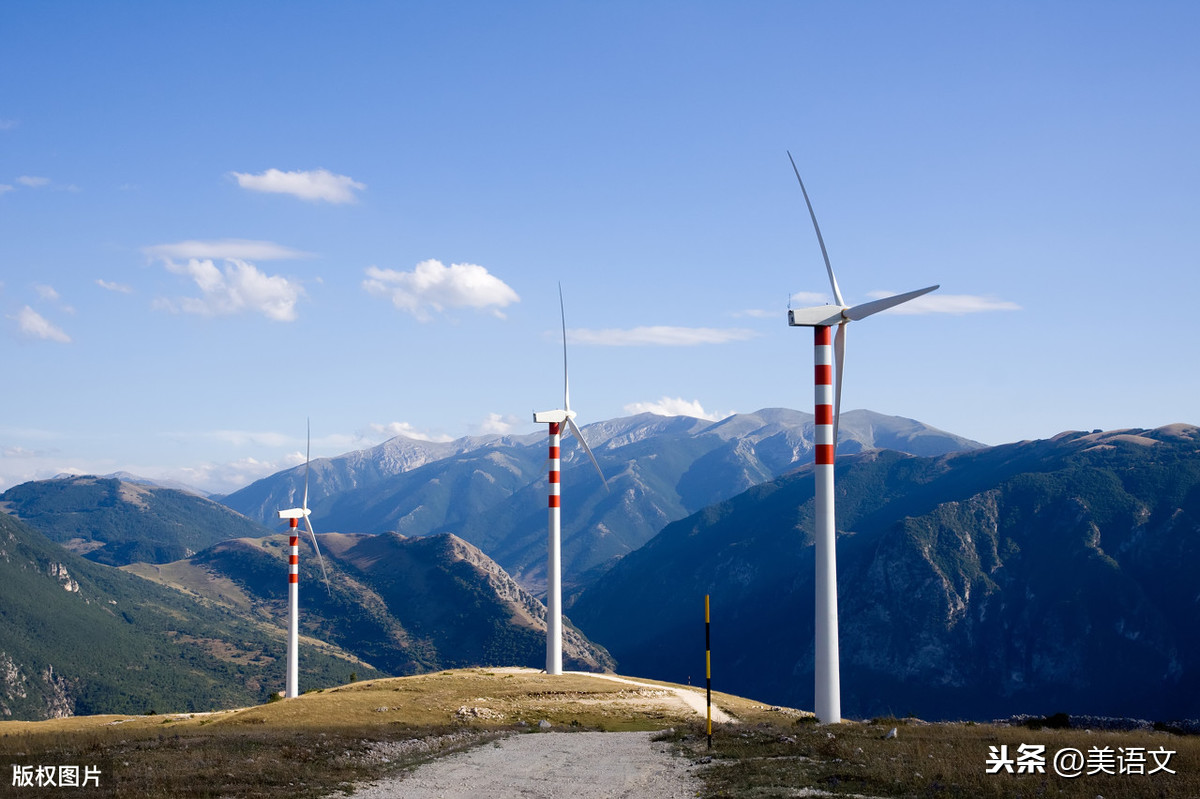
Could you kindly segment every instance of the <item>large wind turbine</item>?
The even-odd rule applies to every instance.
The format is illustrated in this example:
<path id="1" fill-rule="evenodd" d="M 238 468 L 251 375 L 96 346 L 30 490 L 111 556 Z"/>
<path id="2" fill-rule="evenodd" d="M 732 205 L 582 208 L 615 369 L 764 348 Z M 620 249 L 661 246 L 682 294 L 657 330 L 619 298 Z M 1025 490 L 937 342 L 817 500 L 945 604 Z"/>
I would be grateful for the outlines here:
<path id="1" fill-rule="evenodd" d="M 309 517 L 311 510 L 307 507 L 311 435 L 310 428 L 306 445 L 305 479 L 303 498 L 301 507 L 278 511 L 279 519 L 288 519 L 290 528 L 288 585 L 289 589 L 289 616 L 286 687 L 285 696 L 291 698 L 298 696 L 298 582 L 299 535 L 297 531 L 299 519 L 303 518 L 321 566 L 323 576 L 327 585 L 328 580 L 323 561 Z"/>
<path id="2" fill-rule="evenodd" d="M 835 542 L 836 538 L 834 480 L 834 466 L 844 369 L 846 325 L 938 289 L 937 285 L 849 307 L 845 304 L 833 271 L 813 208 L 797 167 L 789 152 L 789 159 L 800 185 L 820 246 L 836 304 L 788 311 L 789 326 L 814 327 L 815 393 L 814 467 L 815 489 L 815 713 L 820 723 L 836 723 L 841 721 Z M 833 337 L 831 353 L 831 328 L 837 327 Z"/>
<path id="3" fill-rule="evenodd" d="M 560 455 L 561 425 L 565 422 L 585 450 L 607 488 L 607 482 L 591 450 L 574 421 L 575 412 L 570 409 L 566 343 L 565 311 L 560 284 L 559 288 L 563 338 L 564 390 L 564 403 L 561 409 L 533 413 L 535 423 L 549 423 L 549 530 L 547 580 L 547 623 L 546 674 L 557 675 L 562 673 L 561 547 L 560 490 Z"/>

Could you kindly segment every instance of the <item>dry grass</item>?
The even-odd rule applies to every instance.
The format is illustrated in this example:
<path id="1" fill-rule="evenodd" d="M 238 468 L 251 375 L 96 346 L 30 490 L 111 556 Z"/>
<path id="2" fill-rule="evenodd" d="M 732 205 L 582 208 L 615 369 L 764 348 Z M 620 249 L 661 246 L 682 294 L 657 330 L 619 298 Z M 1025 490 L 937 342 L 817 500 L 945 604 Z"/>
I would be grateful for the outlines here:
<path id="1" fill-rule="evenodd" d="M 147 580 L 171 587 L 193 596 L 201 598 L 248 613 L 253 609 L 253 604 L 248 594 L 232 580 L 185 560 L 162 564 L 135 563 L 120 567 L 124 571 L 137 575 Z"/>
<path id="2" fill-rule="evenodd" d="M 772 723 L 720 727 L 715 731 L 713 749 L 708 751 L 702 729 L 696 725 L 672 735 L 697 758 L 712 756 L 712 763 L 702 773 L 707 789 L 705 797 L 787 797 L 827 795 L 877 797 L 959 797 L 974 799 L 1008 799 L 1050 796 L 1066 799 L 1200 797 L 1200 738 L 1157 732 L 1105 732 L 1078 730 L 1036 730 L 998 725 L 959 723 L 929 724 L 892 720 L 823 726 L 803 720 L 792 723 L 778 720 Z M 1087 774 L 1071 779 L 1058 776 L 1053 767 L 1054 753 L 1065 748 L 1079 749 L 1087 759 L 1092 748 L 1111 748 L 1115 756 L 1120 747 L 1176 751 L 1167 764 L 1177 774 Z M 1043 744 L 1047 749 L 1045 774 L 986 774 L 990 747 L 1006 745 L 1012 758 L 1021 744 Z M 893 726 L 899 734 L 893 739 L 884 738 Z M 1154 758 L 1147 756 L 1146 772 L 1154 768 Z"/>
<path id="3" fill-rule="evenodd" d="M 377 778 L 450 750 L 465 747 L 514 731 L 536 731 L 541 720 L 549 721 L 554 729 L 655 730 L 688 723 L 694 716 L 667 692 L 638 688 L 584 675 L 550 676 L 523 669 L 475 669 L 355 683 L 261 706 L 208 714 L 82 717 L 41 722 L 0 722 L 0 786 L 11 787 L 12 765 L 98 765 L 103 776 L 101 791 L 70 790 L 73 796 L 165 797 L 321 796 L 354 783 Z M 760 705 L 727 696 L 728 710 L 751 713 Z M 20 788 L 19 796 L 61 796 L 61 788 Z"/>
<path id="4" fill-rule="evenodd" d="M 393 724 L 410 727 L 461 725 L 491 729 L 548 721 L 554 725 L 600 730 L 655 730 L 690 721 L 694 716 L 667 692 L 643 689 L 585 675 L 566 674 L 553 677 L 527 669 L 470 669 L 357 683 L 216 717 L 210 723 L 216 726 L 297 726 L 315 723 L 322 728 L 368 724 Z M 729 697 L 728 702 L 754 708 L 755 704 Z"/>

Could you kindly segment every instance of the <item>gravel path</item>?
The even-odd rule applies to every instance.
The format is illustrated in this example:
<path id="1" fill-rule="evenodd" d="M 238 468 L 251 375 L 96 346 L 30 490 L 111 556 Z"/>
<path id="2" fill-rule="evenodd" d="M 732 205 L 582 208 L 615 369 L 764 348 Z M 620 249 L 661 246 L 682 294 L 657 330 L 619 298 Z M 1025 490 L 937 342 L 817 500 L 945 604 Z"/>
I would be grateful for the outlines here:
<path id="1" fill-rule="evenodd" d="M 632 799 L 689 799 L 699 794 L 700 780 L 692 774 L 689 760 L 673 754 L 670 744 L 652 742 L 653 732 L 549 732 L 518 734 L 419 766 L 415 771 L 363 787 L 350 795 L 356 799 L 508 799 L 512 797 L 590 799 L 625 797 Z"/>

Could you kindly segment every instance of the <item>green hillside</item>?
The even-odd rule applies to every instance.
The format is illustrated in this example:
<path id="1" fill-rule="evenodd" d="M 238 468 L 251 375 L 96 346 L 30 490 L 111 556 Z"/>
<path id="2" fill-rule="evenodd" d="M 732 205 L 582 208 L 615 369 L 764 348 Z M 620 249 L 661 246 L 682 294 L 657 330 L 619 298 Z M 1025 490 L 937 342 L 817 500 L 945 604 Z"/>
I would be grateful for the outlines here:
<path id="1" fill-rule="evenodd" d="M 117 566 L 137 562 L 164 563 L 184 558 L 224 539 L 268 535 L 270 530 L 216 502 L 183 491 L 131 483 L 112 478 L 83 476 L 25 483 L 0 494 L 0 509 L 18 517 L 51 539 L 94 561 Z"/>
<path id="2" fill-rule="evenodd" d="M 140 713 L 155 710 L 206 710 L 262 702 L 284 684 L 284 636 L 281 627 L 254 623 L 218 607 L 200 604 L 183 594 L 69 553 L 11 515 L 0 514 L 0 717 L 12 719 L 34 719 L 98 713 Z M 344 683 L 353 670 L 363 677 L 379 675 L 364 663 L 311 650 L 301 653 L 302 679 L 314 688 Z"/>

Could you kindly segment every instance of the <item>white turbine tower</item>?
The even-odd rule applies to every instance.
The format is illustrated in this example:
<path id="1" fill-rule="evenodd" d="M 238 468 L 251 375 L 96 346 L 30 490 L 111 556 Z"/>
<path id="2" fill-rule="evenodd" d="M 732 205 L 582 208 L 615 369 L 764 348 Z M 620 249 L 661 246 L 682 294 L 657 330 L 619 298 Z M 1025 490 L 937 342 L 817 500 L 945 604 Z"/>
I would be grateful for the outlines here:
<path id="1" fill-rule="evenodd" d="M 565 422 L 585 450 L 607 488 L 607 482 L 592 452 L 574 421 L 575 412 L 570 409 L 566 343 L 565 311 L 560 284 L 559 288 L 563 338 L 564 403 L 562 409 L 534 413 L 534 423 L 549 423 L 549 529 L 547 579 L 547 623 L 546 674 L 557 675 L 562 674 L 561 544 L 560 489 L 560 453 L 561 425 Z"/>
<path id="2" fill-rule="evenodd" d="M 321 566 L 323 576 L 328 586 L 328 580 L 323 561 L 309 517 L 310 511 L 307 505 L 311 434 L 310 429 L 306 446 L 305 478 L 303 498 L 301 507 L 278 511 L 279 519 L 288 519 L 290 528 L 288 581 L 289 595 L 288 638 L 287 655 L 286 698 L 298 697 L 298 581 L 299 539 L 297 531 L 299 519 L 303 518 Z"/>
<path id="3" fill-rule="evenodd" d="M 803 193 L 822 253 L 836 304 L 788 311 L 789 326 L 814 327 L 815 390 L 814 469 L 815 491 L 815 713 L 820 723 L 836 723 L 841 721 L 835 542 L 836 538 L 834 480 L 834 466 L 840 410 L 847 324 L 895 306 L 937 289 L 937 285 L 853 306 L 846 305 L 840 292 L 812 206 L 797 168 L 789 152 L 789 157 Z M 831 350 L 831 329 L 837 327 Z"/>

